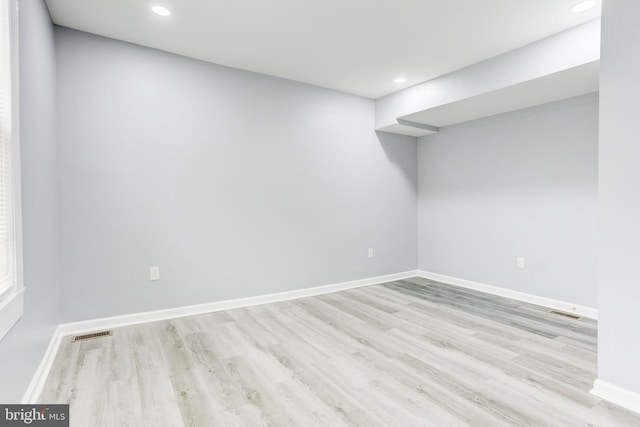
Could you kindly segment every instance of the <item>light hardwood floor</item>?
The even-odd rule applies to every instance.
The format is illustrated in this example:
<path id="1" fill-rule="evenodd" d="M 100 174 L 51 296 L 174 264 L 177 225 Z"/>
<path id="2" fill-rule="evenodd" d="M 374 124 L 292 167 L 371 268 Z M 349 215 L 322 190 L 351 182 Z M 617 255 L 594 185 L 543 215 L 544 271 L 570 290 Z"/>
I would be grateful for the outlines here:
<path id="1" fill-rule="evenodd" d="M 588 394 L 596 375 L 596 322 L 588 319 L 575 320 L 548 313 L 545 308 L 417 278 L 307 298 L 115 329 L 113 336 L 73 344 L 68 337 L 61 346 L 39 402 L 45 403 L 71 403 L 71 426 L 315 426 L 525 426 L 640 426 L 640 416 Z"/>

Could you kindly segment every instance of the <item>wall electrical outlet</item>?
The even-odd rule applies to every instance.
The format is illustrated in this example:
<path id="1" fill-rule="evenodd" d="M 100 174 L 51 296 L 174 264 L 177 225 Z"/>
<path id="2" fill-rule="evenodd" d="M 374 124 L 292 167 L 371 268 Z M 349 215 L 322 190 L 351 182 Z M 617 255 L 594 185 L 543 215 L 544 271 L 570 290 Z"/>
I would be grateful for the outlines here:
<path id="1" fill-rule="evenodd" d="M 522 269 L 526 268 L 525 267 L 525 258 L 523 257 L 517 257 L 516 262 L 517 268 Z"/>
<path id="2" fill-rule="evenodd" d="M 374 257 L 374 253 L 373 248 L 369 248 L 368 251 L 368 258 L 372 258 Z"/>
<path id="3" fill-rule="evenodd" d="M 159 266 L 153 266 L 149 268 L 149 279 L 152 281 L 156 281 L 160 279 L 160 273 Z"/>

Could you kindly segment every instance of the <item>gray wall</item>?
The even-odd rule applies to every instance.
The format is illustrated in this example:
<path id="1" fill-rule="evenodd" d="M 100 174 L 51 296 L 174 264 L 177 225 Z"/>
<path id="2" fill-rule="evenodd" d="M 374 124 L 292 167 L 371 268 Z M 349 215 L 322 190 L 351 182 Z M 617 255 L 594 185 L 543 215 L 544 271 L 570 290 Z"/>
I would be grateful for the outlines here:
<path id="1" fill-rule="evenodd" d="M 58 27 L 56 31 L 60 164 L 63 306 L 66 320 L 83 319 L 279 292 L 411 270 L 416 267 L 416 141 L 409 138 L 374 134 L 374 101 L 364 98 L 248 72 L 231 69 Z M 149 282 L 148 267 L 160 265 L 161 281 Z M 376 250 L 373 260 L 366 257 L 369 246 Z"/>
<path id="2" fill-rule="evenodd" d="M 444 128 L 439 134 L 420 138 L 418 145 L 419 183 L 418 188 L 419 254 L 418 269 L 592 307 L 596 307 L 597 172 L 598 152 L 598 99 L 596 93 Z M 517 256 L 525 257 L 526 269 L 516 269 Z"/>
<path id="3" fill-rule="evenodd" d="M 640 14 L 640 3 L 636 0 L 603 1 L 601 76 L 599 183 L 600 189 L 600 245 L 598 301 L 599 307 L 598 355 L 599 367 L 599 379 L 640 394 L 640 342 L 637 337 L 640 326 L 638 311 L 640 299 L 640 289 L 638 268 L 640 257 L 640 145 L 638 138 L 640 131 L 640 105 L 637 100 L 640 95 L 640 29 L 637 18 Z"/>
<path id="4" fill-rule="evenodd" d="M 0 402 L 19 402 L 40 362 L 55 327 L 59 322 L 59 227 L 55 132 L 55 67 L 53 26 L 43 0 L 20 0 L 19 5 L 19 26 L 21 145 L 22 200 L 24 275 L 26 290 L 24 316 L 0 344 Z"/>

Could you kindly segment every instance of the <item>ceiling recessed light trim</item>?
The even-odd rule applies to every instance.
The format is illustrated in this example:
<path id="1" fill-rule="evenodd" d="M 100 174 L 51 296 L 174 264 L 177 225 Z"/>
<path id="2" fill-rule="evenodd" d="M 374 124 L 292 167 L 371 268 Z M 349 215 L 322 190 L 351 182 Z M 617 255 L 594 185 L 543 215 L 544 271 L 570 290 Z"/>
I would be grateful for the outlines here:
<path id="1" fill-rule="evenodd" d="M 157 5 L 152 7 L 152 11 L 157 15 L 165 17 L 170 15 L 171 13 L 171 11 L 165 7 Z"/>
<path id="2" fill-rule="evenodd" d="M 407 81 L 408 80 L 404 77 L 398 77 L 394 79 L 394 83 L 406 83 Z"/>
<path id="3" fill-rule="evenodd" d="M 586 11 L 592 8 L 597 4 L 597 0 L 586 0 L 578 3 L 573 6 L 570 10 L 573 12 L 577 13 Z"/>

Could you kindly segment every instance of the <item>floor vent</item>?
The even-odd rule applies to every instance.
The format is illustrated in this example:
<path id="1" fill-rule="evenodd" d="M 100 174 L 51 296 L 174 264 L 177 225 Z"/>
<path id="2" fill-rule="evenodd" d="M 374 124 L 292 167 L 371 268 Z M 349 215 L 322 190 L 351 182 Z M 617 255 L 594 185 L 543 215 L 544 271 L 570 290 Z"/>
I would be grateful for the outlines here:
<path id="1" fill-rule="evenodd" d="M 581 319 L 581 316 L 579 316 L 572 314 L 554 310 L 552 310 L 548 313 L 564 316 L 573 319 L 577 319 L 575 320 Z"/>
<path id="2" fill-rule="evenodd" d="M 113 331 L 111 330 L 107 330 L 109 331 L 103 331 L 86 334 L 82 335 L 74 336 L 72 340 L 72 342 L 82 341 L 97 338 L 109 336 L 113 336 Z"/>

